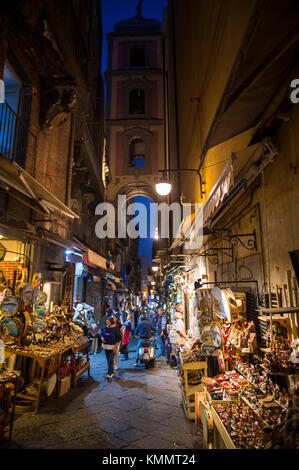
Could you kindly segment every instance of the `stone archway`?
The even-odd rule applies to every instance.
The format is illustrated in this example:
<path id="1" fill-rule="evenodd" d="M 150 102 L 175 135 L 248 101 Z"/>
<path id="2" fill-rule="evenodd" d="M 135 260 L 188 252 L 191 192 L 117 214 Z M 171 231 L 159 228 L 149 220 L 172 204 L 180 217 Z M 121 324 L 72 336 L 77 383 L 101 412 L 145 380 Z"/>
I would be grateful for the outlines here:
<path id="1" fill-rule="evenodd" d="M 138 196 L 143 196 L 148 198 L 155 202 L 159 202 L 158 199 L 159 199 L 153 187 L 146 182 L 142 181 L 129 182 L 120 188 L 115 196 L 114 201 L 115 205 L 117 205 L 118 197 L 120 195 L 125 195 L 128 201 Z"/>

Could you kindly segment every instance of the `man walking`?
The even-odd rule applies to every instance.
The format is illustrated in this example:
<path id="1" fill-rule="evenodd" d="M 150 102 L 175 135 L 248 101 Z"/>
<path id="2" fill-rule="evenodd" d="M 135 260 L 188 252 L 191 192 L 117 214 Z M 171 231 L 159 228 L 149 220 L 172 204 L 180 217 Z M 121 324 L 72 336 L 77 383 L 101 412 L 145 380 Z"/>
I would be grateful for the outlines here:
<path id="1" fill-rule="evenodd" d="M 141 320 L 136 329 L 135 335 L 139 335 L 139 339 L 137 347 L 136 356 L 136 360 L 135 367 L 138 367 L 139 355 L 139 348 L 140 348 L 142 344 L 142 340 L 147 339 L 149 339 L 152 335 L 152 331 L 154 334 L 157 330 L 156 329 L 150 321 L 149 323 L 147 316 L 144 314 L 142 314 L 140 320 L 141 318 Z"/>
<path id="2" fill-rule="evenodd" d="M 162 308 L 158 308 L 158 312 L 157 331 L 159 339 L 159 348 L 160 346 L 159 356 L 161 356 L 165 355 L 165 343 L 167 327 L 167 321 L 165 313 L 163 312 Z"/>

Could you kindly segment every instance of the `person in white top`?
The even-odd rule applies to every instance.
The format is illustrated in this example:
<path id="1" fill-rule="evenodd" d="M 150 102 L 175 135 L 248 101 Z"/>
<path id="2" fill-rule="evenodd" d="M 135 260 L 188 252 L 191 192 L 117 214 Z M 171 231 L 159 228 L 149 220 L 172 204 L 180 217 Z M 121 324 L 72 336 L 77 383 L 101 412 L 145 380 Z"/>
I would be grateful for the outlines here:
<path id="1" fill-rule="evenodd" d="M 175 320 L 169 334 L 169 340 L 171 344 L 171 354 L 176 357 L 177 364 L 178 362 L 178 355 L 179 343 L 179 339 L 184 338 L 182 339 L 187 339 L 186 335 L 185 334 L 185 328 L 184 321 L 182 317 L 183 309 L 182 305 L 180 303 L 176 304 L 176 310 L 174 315 L 175 319 Z"/>

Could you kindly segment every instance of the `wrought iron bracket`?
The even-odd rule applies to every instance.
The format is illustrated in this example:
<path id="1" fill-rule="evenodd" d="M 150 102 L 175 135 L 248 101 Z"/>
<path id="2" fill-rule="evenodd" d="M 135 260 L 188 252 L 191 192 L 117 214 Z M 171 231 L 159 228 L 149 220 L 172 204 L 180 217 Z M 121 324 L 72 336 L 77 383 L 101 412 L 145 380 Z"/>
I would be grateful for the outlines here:
<path id="1" fill-rule="evenodd" d="M 230 243 L 231 247 L 236 247 L 241 246 L 247 250 L 251 251 L 255 251 L 257 248 L 257 243 L 256 230 L 254 229 L 252 233 L 240 234 L 233 234 L 231 230 L 224 228 L 220 228 L 222 229 L 215 229 L 212 231 L 217 232 L 227 232 L 227 236 L 226 234 L 223 238 L 223 240 L 231 242 Z"/>
<path id="2" fill-rule="evenodd" d="M 224 240 L 226 240 L 230 241 L 231 245 L 231 246 L 236 247 L 241 246 L 247 250 L 251 251 L 255 251 L 257 248 L 256 230 L 254 229 L 255 230 L 251 233 L 243 234 L 230 234 L 226 236 L 225 236 Z"/>
<path id="3" fill-rule="evenodd" d="M 219 253 L 221 253 L 227 255 L 232 260 L 234 259 L 233 246 L 229 248 L 221 248 L 219 247 L 207 249 L 206 251 L 199 255 L 199 256 L 209 260 L 208 261 L 212 264 L 215 265 L 219 264 Z"/>

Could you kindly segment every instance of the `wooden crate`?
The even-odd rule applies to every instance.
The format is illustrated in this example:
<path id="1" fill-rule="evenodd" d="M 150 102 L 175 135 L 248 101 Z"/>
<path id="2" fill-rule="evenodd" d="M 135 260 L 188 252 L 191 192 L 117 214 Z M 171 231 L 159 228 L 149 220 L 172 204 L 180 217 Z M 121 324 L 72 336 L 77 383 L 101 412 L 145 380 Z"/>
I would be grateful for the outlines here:
<path id="1" fill-rule="evenodd" d="M 211 406 L 211 412 L 213 420 L 214 426 L 214 431 L 213 448 L 216 449 L 236 449 L 236 447 L 231 438 L 219 416 L 217 412 L 214 407 L 214 404 L 219 403 L 224 403 L 221 401 L 216 402 L 215 400 Z"/>
<path id="2" fill-rule="evenodd" d="M 205 387 L 204 386 L 202 392 L 196 392 L 195 399 L 195 423 L 198 424 L 200 419 L 203 427 L 204 448 L 225 449 L 236 449 L 236 448 L 232 440 L 220 418 L 214 407 L 217 404 L 223 404 L 223 401 L 219 400 L 212 400 Z"/>

